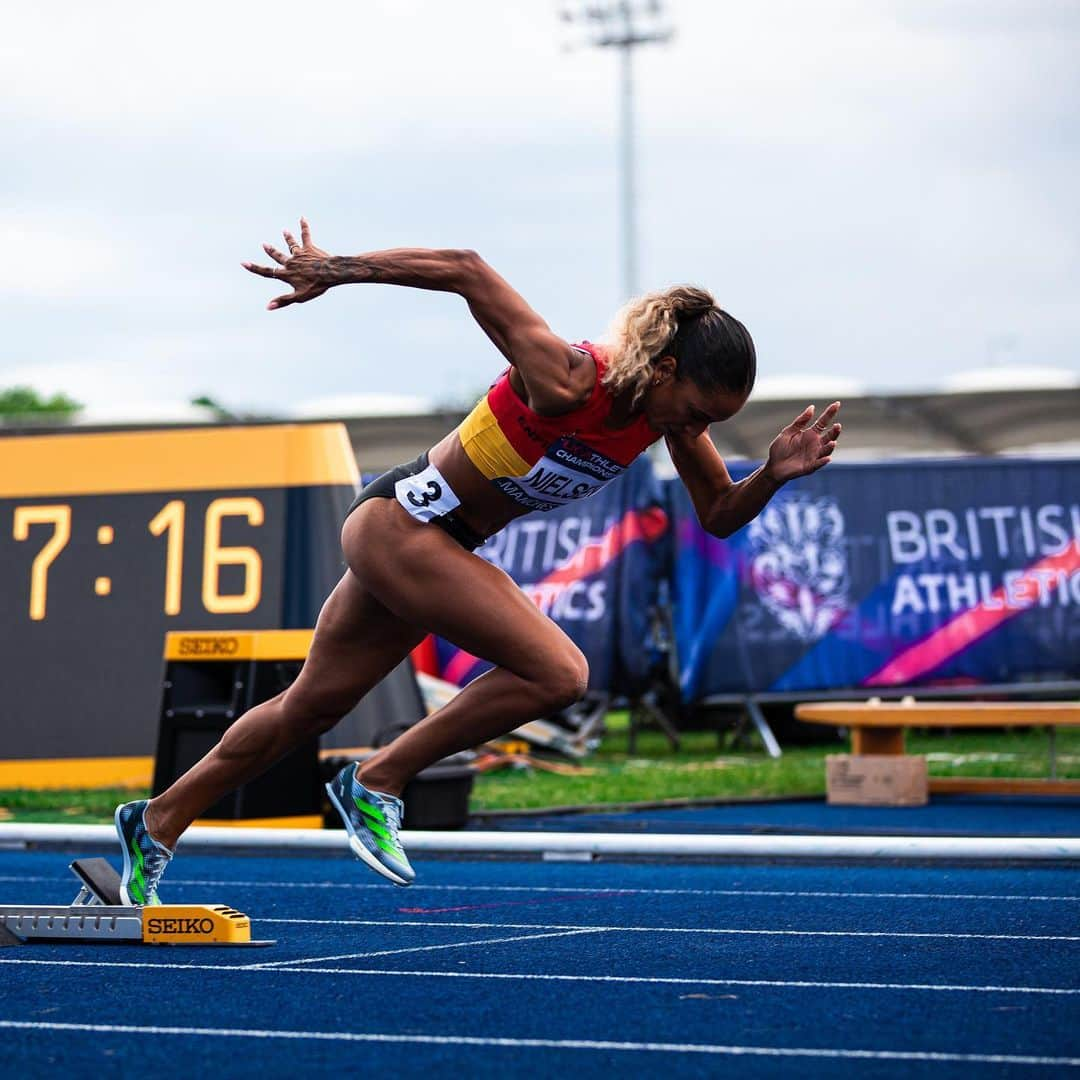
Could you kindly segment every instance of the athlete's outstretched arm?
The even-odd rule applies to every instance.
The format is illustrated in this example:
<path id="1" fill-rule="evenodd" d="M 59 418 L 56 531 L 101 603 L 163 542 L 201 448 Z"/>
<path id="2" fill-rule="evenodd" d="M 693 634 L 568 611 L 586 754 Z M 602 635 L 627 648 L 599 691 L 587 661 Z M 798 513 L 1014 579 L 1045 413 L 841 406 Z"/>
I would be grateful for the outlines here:
<path id="1" fill-rule="evenodd" d="M 299 244 L 289 231 L 283 233 L 290 254 L 286 255 L 266 243 L 262 247 L 278 266 L 266 267 L 246 262 L 242 265 L 252 273 L 288 283 L 294 291 L 276 298 L 267 305 L 272 310 L 317 298 L 335 285 L 358 283 L 381 283 L 457 293 L 467 301 L 475 320 L 520 374 L 532 406 L 540 411 L 563 411 L 578 404 L 582 396 L 581 375 L 574 351 L 566 341 L 557 336 L 517 292 L 473 251 L 399 248 L 351 256 L 333 256 L 312 244 L 308 223 L 301 218 L 301 239 Z"/>
<path id="2" fill-rule="evenodd" d="M 719 538 L 729 536 L 757 516 L 780 486 L 788 480 L 814 472 L 828 464 L 841 432 L 841 424 L 834 422 L 841 405 L 835 401 L 814 421 L 815 406 L 809 406 L 772 441 L 767 462 L 742 480 L 734 483 L 707 431 L 694 435 L 667 435 L 666 442 L 674 464 L 689 493 L 702 527 Z"/>
<path id="3" fill-rule="evenodd" d="M 701 526 L 712 535 L 723 538 L 729 536 L 757 516 L 781 485 L 764 465 L 740 482 L 733 482 L 726 466 L 707 431 L 697 435 L 666 435 L 666 442 L 674 465 L 689 493 Z"/>

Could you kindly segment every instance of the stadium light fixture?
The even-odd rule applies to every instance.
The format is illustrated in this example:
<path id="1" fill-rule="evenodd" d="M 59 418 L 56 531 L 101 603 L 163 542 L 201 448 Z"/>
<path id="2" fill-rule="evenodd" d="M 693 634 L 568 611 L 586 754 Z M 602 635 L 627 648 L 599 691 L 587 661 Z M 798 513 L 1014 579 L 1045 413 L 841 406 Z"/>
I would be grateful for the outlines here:
<path id="1" fill-rule="evenodd" d="M 619 157 L 621 230 L 622 236 L 622 287 L 625 299 L 637 293 L 637 229 L 635 163 L 633 51 L 638 46 L 666 43 L 674 37 L 674 29 L 666 18 L 662 0 L 609 0 L 601 2 L 562 3 L 558 15 L 567 28 L 579 29 L 578 41 L 571 40 L 564 46 L 567 50 L 584 47 L 616 49 L 619 57 L 620 117 Z"/>

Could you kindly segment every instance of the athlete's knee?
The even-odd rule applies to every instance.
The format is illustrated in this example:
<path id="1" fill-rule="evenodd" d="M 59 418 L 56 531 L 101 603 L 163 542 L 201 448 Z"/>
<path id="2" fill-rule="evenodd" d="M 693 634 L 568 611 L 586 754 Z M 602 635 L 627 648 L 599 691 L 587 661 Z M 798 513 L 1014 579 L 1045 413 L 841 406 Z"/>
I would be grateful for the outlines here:
<path id="1" fill-rule="evenodd" d="M 582 652 L 573 645 L 564 651 L 559 661 L 547 674 L 545 681 L 545 691 L 549 698 L 548 707 L 553 711 L 570 706 L 584 697 L 588 689 L 589 673 L 588 663 Z"/>

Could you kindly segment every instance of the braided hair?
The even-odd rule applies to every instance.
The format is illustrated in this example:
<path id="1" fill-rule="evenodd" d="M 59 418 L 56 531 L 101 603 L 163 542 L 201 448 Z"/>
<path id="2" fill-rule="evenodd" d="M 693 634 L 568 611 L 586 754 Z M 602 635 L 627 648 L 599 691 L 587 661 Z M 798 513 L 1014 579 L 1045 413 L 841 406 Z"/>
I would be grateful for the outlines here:
<path id="1" fill-rule="evenodd" d="M 677 361 L 676 378 L 689 378 L 705 392 L 725 390 L 741 394 L 750 393 L 756 377 L 756 354 L 751 336 L 742 323 L 718 307 L 709 291 L 694 286 L 683 285 L 643 295 L 631 301 L 617 314 L 609 332 L 611 359 L 602 379 L 613 394 L 632 388 L 632 403 L 636 405 L 648 387 L 655 362 L 663 356 L 672 355 Z"/>

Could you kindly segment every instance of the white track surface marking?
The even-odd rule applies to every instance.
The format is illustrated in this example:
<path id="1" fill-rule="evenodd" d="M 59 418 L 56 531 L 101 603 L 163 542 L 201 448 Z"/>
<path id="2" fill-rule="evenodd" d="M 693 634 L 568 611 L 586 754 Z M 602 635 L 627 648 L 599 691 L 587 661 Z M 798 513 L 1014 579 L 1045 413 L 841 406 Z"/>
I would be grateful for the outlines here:
<path id="1" fill-rule="evenodd" d="M 28 959 L 0 959 L 0 965 L 21 965 L 154 969 L 186 971 L 238 971 L 250 973 L 322 975 L 346 975 L 433 978 L 459 978 L 479 980 L 509 980 L 688 986 L 701 986 L 792 989 L 850 989 L 955 993 L 1005 993 L 1080 996 L 1080 988 L 1031 987 L 1025 986 L 819 981 L 759 980 L 634 976 L 416 970 L 391 970 L 360 968 L 307 968 L 296 966 L 267 967 L 247 965 L 158 963 L 153 961 L 99 961 Z M 303 961 L 285 962 L 297 965 Z"/>
<path id="2" fill-rule="evenodd" d="M 417 946 L 395 949 L 351 953 L 248 965 L 244 965 L 244 970 L 264 970 L 282 967 L 342 960 L 360 959 L 475 946 L 527 941 L 602 932 L 605 928 L 568 928 L 556 932 L 472 940 L 423 946 Z"/>
<path id="3" fill-rule="evenodd" d="M 410 893 L 427 890 L 443 891 L 527 893 L 547 893 L 586 898 L 604 896 L 704 896 L 853 899 L 900 899 L 986 901 L 1080 901 L 1080 896 L 997 894 L 866 892 L 842 891 L 723 889 L 590 888 L 586 886 L 534 886 L 423 884 L 414 883 L 410 888 Z M 298 888 L 386 889 L 382 883 L 374 882 L 355 883 L 311 882 L 276 882 L 228 880 L 178 879 L 170 883 L 175 885 Z"/>
<path id="4" fill-rule="evenodd" d="M 806 890 L 716 889 L 596 888 L 585 886 L 531 886 L 427 884 L 413 883 L 409 893 L 424 891 L 444 891 L 553 894 L 582 899 L 603 897 L 668 896 L 703 896 L 857 899 L 941 900 L 1027 902 L 1080 902 L 1080 895 L 975 894 L 971 893 L 887 892 Z M 176 878 L 169 880 L 168 885 L 180 887 L 192 886 L 297 889 L 386 889 L 382 882 L 322 882 L 268 881 Z M 44 883 L 57 881 L 55 876 L 33 875 L 0 875 L 0 882 Z"/>
<path id="5" fill-rule="evenodd" d="M 659 933 L 740 936 L 837 937 L 1026 941 L 1080 941 L 1080 935 L 1049 935 L 895 931 L 806 930 L 759 928 L 714 928 L 601 925 L 531 924 L 482 922 L 383 920 L 325 920 L 294 918 L 253 917 L 253 923 L 342 926 L 437 927 L 472 929 L 527 929 L 547 931 L 633 933 Z"/>
<path id="6" fill-rule="evenodd" d="M 0 1028 L 48 1031 L 63 1031 L 108 1034 L 161 1035 L 370 1043 L 446 1045 L 542 1049 L 569 1049 L 636 1052 L 691 1053 L 726 1056 L 748 1056 L 953 1062 L 1042 1066 L 1080 1066 L 1080 1058 L 1025 1055 L 969 1054 L 933 1051 L 914 1051 L 748 1046 L 585 1040 L 466 1036 L 449 1034 L 433 1035 L 258 1029 L 225 1029 L 195 1027 L 147 1026 L 0 1020 Z"/>

